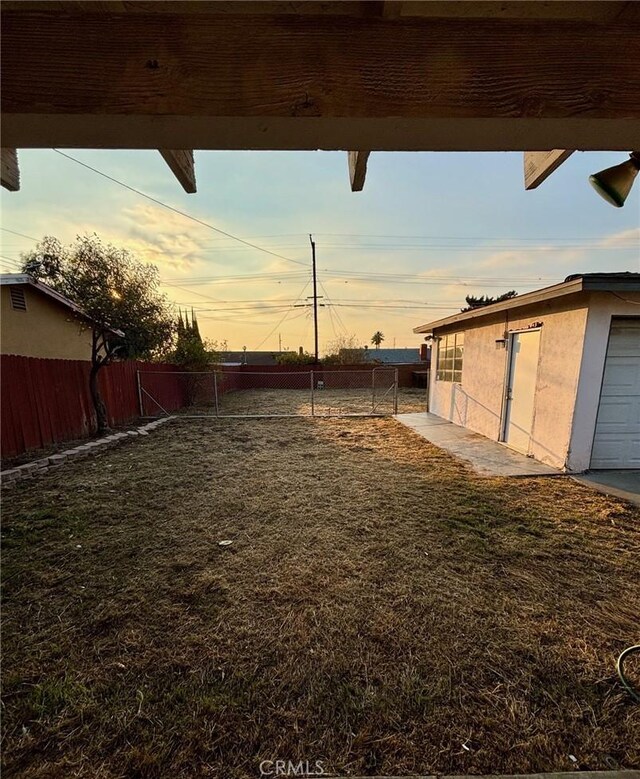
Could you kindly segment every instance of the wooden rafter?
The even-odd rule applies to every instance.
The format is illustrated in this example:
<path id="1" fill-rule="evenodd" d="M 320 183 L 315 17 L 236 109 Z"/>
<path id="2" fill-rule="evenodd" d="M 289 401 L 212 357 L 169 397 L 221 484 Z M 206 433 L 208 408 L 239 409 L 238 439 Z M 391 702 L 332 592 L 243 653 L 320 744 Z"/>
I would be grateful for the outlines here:
<path id="1" fill-rule="evenodd" d="M 195 175 L 194 156 L 193 150 L 180 150 L 158 149 L 161 155 L 178 180 L 185 192 L 192 194 L 197 191 Z"/>
<path id="2" fill-rule="evenodd" d="M 348 152 L 348 163 L 351 187 L 351 190 L 355 192 L 363 189 L 365 181 L 367 168 L 367 164 L 370 153 L 369 151 L 358 151 L 354 152 Z"/>
<path id="3" fill-rule="evenodd" d="M 391 19 L 395 19 L 400 18 L 403 8 L 403 0 L 383 0 L 382 5 L 382 14 L 384 18 Z"/>
<path id="4" fill-rule="evenodd" d="M 18 191 L 20 188 L 20 177 L 17 153 L 16 149 L 10 148 L 1 148 L 0 153 L 0 180 L 1 186 L 10 191 Z"/>
<path id="5" fill-rule="evenodd" d="M 565 150 L 555 149 L 555 150 L 540 152 L 524 152 L 524 181 L 526 190 L 534 189 L 556 170 L 573 152 L 572 150 Z"/>

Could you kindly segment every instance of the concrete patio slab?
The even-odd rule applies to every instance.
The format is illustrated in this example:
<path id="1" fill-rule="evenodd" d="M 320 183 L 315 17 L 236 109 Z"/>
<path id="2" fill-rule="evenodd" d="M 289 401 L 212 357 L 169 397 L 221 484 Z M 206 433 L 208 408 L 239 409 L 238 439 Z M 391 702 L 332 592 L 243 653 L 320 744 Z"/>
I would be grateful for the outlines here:
<path id="1" fill-rule="evenodd" d="M 477 473 L 483 476 L 522 477 L 541 476 L 558 476 L 564 474 L 557 469 L 516 452 L 503 444 L 490 440 L 483 436 L 447 421 L 431 413 L 424 412 L 395 415 L 395 419 L 431 443 L 468 462 Z"/>
<path id="2" fill-rule="evenodd" d="M 640 470 L 597 470 L 573 476 L 574 479 L 601 492 L 621 498 L 640 506 Z"/>

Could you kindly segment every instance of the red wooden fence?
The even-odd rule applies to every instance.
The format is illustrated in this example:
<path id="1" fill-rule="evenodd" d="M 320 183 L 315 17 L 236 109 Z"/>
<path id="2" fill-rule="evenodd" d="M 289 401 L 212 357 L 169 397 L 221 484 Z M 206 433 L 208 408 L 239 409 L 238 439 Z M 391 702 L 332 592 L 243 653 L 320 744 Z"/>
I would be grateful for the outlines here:
<path id="1" fill-rule="evenodd" d="M 43 359 L 9 355 L 1 355 L 0 360 L 1 422 L 0 432 L 2 458 L 8 458 L 53 444 L 89 436 L 95 429 L 95 416 L 88 386 L 90 363 L 86 361 Z M 107 408 L 109 423 L 114 426 L 129 424 L 140 416 L 137 371 L 144 372 L 144 384 L 150 391 L 150 395 L 142 394 L 143 414 L 150 416 L 159 415 L 161 410 L 172 412 L 187 405 L 199 391 L 192 378 L 174 365 L 129 361 L 112 364 L 102 369 L 99 375 L 100 388 Z M 306 387 L 309 370 L 313 368 L 321 379 L 322 368 L 308 365 L 292 366 L 246 366 L 222 367 L 225 378 L 217 383 L 219 394 L 243 389 L 279 387 L 278 374 L 300 374 L 301 388 Z M 355 371 L 371 371 L 372 365 L 326 366 L 324 380 L 335 386 L 351 386 Z M 398 366 L 399 386 L 412 386 L 414 371 L 424 369 L 424 364 Z M 204 388 L 208 399 L 213 398 L 213 385 Z"/>
<path id="2" fill-rule="evenodd" d="M 86 361 L 43 359 L 9 355 L 1 355 L 0 360 L 1 424 L 0 431 L 2 457 L 7 458 L 56 443 L 87 437 L 95 430 L 95 416 L 88 386 L 90 363 Z M 99 375 L 100 386 L 106 405 L 111 426 L 127 424 L 139 417 L 139 404 L 136 377 L 136 371 L 175 370 L 175 366 L 128 361 L 110 365 L 102 369 Z M 169 396 L 171 387 L 167 386 L 164 399 L 171 411 L 181 407 L 184 401 L 175 388 L 174 397 Z"/>

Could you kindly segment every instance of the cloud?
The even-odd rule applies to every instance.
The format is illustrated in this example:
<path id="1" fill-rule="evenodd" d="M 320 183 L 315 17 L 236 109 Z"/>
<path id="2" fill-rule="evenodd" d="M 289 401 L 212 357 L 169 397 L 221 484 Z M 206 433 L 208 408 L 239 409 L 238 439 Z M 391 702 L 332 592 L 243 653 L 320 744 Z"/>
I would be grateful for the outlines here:
<path id="1" fill-rule="evenodd" d="M 614 233 L 600 240 L 598 245 L 602 247 L 616 247 L 621 246 L 630 247 L 632 248 L 635 243 L 640 249 L 640 227 Z"/>
<path id="2" fill-rule="evenodd" d="M 536 272 L 540 270 L 541 264 L 551 262 L 555 265 L 571 263 L 582 258 L 586 254 L 583 249 L 574 247 L 538 246 L 529 249 L 507 250 L 492 253 L 486 258 L 478 263 L 476 267 L 486 269 L 503 269 L 507 268 L 516 272 L 522 269 L 535 267 Z"/>
<path id="3" fill-rule="evenodd" d="M 127 208 L 122 208 L 111 213 L 109 219 L 95 219 L 90 223 L 84 220 L 73 225 L 72 231 L 61 229 L 65 226 L 61 222 L 58 229 L 69 236 L 67 240 L 72 240 L 77 235 L 97 233 L 105 240 L 115 245 L 129 250 L 140 260 L 156 265 L 162 273 L 168 270 L 172 275 L 193 274 L 194 270 L 203 260 L 203 251 L 212 239 L 206 230 L 188 222 L 185 218 L 153 205 L 140 204 Z"/>
<path id="4" fill-rule="evenodd" d="M 176 272 L 183 271 L 192 271 L 201 261 L 203 252 L 211 241 L 210 236 L 205 234 L 203 229 L 194 224 L 190 225 L 184 217 L 153 205 L 141 204 L 122 210 L 127 245 L 144 260 L 156 264 L 160 269 L 167 268 Z"/>

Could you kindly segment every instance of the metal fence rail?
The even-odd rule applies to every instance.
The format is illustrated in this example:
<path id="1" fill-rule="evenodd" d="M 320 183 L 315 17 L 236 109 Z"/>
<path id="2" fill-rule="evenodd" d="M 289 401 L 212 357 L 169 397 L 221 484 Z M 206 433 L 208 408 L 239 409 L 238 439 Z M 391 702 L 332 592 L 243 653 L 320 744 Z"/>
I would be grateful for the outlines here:
<path id="1" fill-rule="evenodd" d="M 138 372 L 138 390 L 141 416 L 156 416 L 169 413 L 162 399 L 178 394 L 182 401 L 182 415 L 190 417 L 205 417 L 227 418 L 388 416 L 398 412 L 398 369 L 381 366 L 372 368 L 349 370 L 315 368 L 307 370 L 279 371 L 216 370 L 203 372 Z"/>

